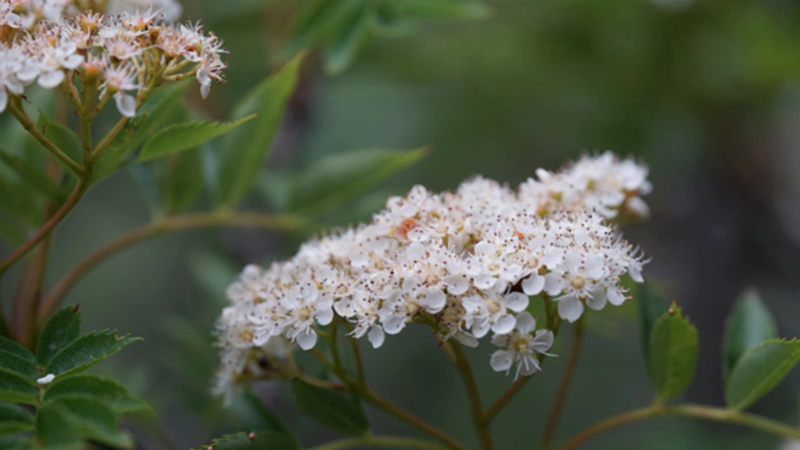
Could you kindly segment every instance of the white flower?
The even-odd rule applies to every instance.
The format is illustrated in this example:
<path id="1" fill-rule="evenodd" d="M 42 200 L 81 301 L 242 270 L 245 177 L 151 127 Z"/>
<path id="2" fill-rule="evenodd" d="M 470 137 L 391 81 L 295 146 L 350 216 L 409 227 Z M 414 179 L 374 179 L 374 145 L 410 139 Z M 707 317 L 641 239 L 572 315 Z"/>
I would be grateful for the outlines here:
<path id="1" fill-rule="evenodd" d="M 552 345 L 554 338 L 552 331 L 548 330 L 536 330 L 536 320 L 527 312 L 522 312 L 516 316 L 516 326 L 512 333 L 494 335 L 491 341 L 494 345 L 504 348 L 493 353 L 489 362 L 494 371 L 509 373 L 513 364 L 517 365 L 515 380 L 520 376 L 529 376 L 537 371 L 541 370 L 538 359 L 538 354 L 550 356 L 556 356 L 546 352 Z"/>
<path id="2" fill-rule="evenodd" d="M 487 334 L 490 329 L 494 332 L 501 334 L 508 333 L 515 327 L 515 317 L 507 311 L 519 312 L 523 311 L 529 306 L 529 300 L 527 296 L 518 292 L 511 292 L 504 295 L 499 289 L 485 295 L 474 295 L 463 299 L 463 305 L 466 312 L 465 320 L 475 337 L 481 338 Z M 506 290 L 503 285 L 502 290 Z"/>
<path id="3" fill-rule="evenodd" d="M 286 327 L 286 337 L 292 341 L 296 341 L 303 350 L 308 350 L 316 346 L 317 334 L 312 327 L 315 322 L 321 325 L 327 325 L 333 320 L 333 299 L 329 296 L 321 296 L 317 287 L 311 282 L 306 282 L 298 288 L 290 290 L 281 302 L 289 313 L 289 317 Z"/>

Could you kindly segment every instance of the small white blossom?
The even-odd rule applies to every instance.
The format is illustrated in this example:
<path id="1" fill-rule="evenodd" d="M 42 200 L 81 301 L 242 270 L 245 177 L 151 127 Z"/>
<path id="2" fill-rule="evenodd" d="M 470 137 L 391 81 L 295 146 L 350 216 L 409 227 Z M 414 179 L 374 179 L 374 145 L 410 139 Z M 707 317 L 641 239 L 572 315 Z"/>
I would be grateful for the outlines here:
<path id="1" fill-rule="evenodd" d="M 551 330 L 536 330 L 536 320 L 527 312 L 522 312 L 516 316 L 516 325 L 513 331 L 509 333 L 495 335 L 492 339 L 493 344 L 504 349 L 494 351 L 489 362 L 494 371 L 509 373 L 513 364 L 516 363 L 515 381 L 520 375 L 529 376 L 536 372 L 541 370 L 537 355 L 556 356 L 546 352 L 553 344 L 554 336 Z"/>

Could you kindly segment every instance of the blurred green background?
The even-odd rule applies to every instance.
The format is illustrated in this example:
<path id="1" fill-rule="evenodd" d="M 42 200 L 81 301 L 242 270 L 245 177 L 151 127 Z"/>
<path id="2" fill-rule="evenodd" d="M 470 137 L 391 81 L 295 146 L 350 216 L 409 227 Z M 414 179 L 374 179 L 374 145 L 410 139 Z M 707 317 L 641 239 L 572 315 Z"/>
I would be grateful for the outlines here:
<path id="1" fill-rule="evenodd" d="M 418 182 L 434 190 L 454 189 L 462 179 L 478 174 L 515 185 L 542 167 L 552 170 L 587 151 L 611 149 L 622 155 L 634 155 L 649 164 L 655 192 L 646 199 L 654 212 L 649 222 L 623 229 L 628 239 L 643 246 L 653 259 L 644 272 L 684 308 L 699 330 L 701 354 L 697 378 L 686 397 L 691 401 L 722 404 L 719 349 L 726 314 L 741 289 L 755 284 L 777 317 L 782 336 L 800 335 L 800 207 L 800 3 L 794 0 L 500 0 L 488 2 L 489 16 L 477 20 L 430 20 L 412 32 L 368 40 L 351 68 L 335 76 L 325 73 L 319 51 L 305 61 L 303 77 L 275 142 L 267 176 L 279 179 L 286 171 L 302 168 L 328 155 L 361 148 L 402 149 L 430 145 L 432 150 L 424 160 L 363 197 L 319 218 L 327 227 L 367 220 L 390 194 L 402 193 Z M 156 238 L 117 256 L 82 280 L 65 301 L 82 305 L 87 329 L 112 327 L 147 339 L 99 368 L 122 378 L 157 406 L 167 433 L 179 449 L 197 446 L 248 421 L 245 408 L 223 409 L 208 394 L 216 362 L 209 332 L 225 298 L 221 292 L 244 263 L 264 263 L 293 254 L 305 236 L 236 230 L 187 232 Z M 558 434 L 559 441 L 603 417 L 648 404 L 653 399 L 639 349 L 636 304 L 594 314 Z M 215 86 L 208 102 L 191 102 L 205 114 L 220 119 L 247 90 L 286 60 L 281 50 L 300 2 L 245 0 L 185 0 L 185 17 L 203 20 L 205 27 L 225 40 L 230 53 L 226 85 Z M 400 337 L 390 338 L 380 350 L 365 349 L 367 380 L 386 396 L 470 444 L 476 444 L 461 383 L 429 333 L 414 326 Z M 148 219 L 147 206 L 132 180 L 122 172 L 93 191 L 57 232 L 49 278 L 52 282 L 93 249 Z M 776 439 L 734 427 L 659 418 L 613 431 L 586 445 L 585 449 L 762 449 L 782 445 Z M 493 429 L 500 449 L 535 448 L 563 366 L 563 360 L 552 360 L 499 417 Z M 308 446 L 334 437 L 297 413 L 282 382 L 258 384 L 259 393 Z M 796 373 L 753 408 L 758 412 L 796 424 L 800 374 Z M 512 381 L 488 368 L 489 349 L 485 346 L 470 352 L 486 402 L 500 394 Z M 377 432 L 417 433 L 379 412 L 369 410 Z M 145 425 L 134 425 L 142 434 L 142 448 L 162 448 Z M 246 207 L 268 211 L 274 207 L 256 194 Z M 566 354 L 568 337 L 554 351 Z"/>

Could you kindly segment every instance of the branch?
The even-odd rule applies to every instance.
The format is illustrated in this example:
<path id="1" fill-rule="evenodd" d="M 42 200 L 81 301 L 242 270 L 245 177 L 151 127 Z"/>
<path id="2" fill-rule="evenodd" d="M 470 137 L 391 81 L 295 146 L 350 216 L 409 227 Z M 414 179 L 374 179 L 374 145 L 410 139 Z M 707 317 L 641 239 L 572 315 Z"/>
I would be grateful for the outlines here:
<path id="1" fill-rule="evenodd" d="M 773 434 L 789 438 L 800 439 L 800 429 L 787 425 L 771 419 L 741 412 L 736 410 L 713 407 L 709 406 L 688 404 L 684 405 L 668 406 L 658 404 L 621 414 L 596 423 L 575 436 L 560 449 L 563 450 L 574 450 L 582 444 L 597 435 L 614 428 L 633 422 L 654 417 L 669 416 L 680 416 L 740 425 Z"/>
<path id="2" fill-rule="evenodd" d="M 67 200 L 49 221 L 32 237 L 21 246 L 14 251 L 11 255 L 0 263 L 0 277 L 15 263 L 23 257 L 30 251 L 40 242 L 47 237 L 52 230 L 67 216 L 80 200 L 88 187 L 88 183 L 85 179 L 80 179 Z"/>
<path id="3" fill-rule="evenodd" d="M 80 178 L 83 177 L 85 170 L 64 153 L 38 129 L 21 105 L 19 98 L 8 101 L 8 108 L 9 110 L 20 123 L 26 131 L 30 134 L 52 154 L 68 168 L 72 172 Z"/>
<path id="4" fill-rule="evenodd" d="M 550 411 L 540 446 L 540 450 L 548 450 L 555 433 L 571 379 L 580 353 L 580 349 L 583 335 L 583 320 L 581 319 L 575 324 L 573 332 L 573 338 L 568 358 L 555 399 Z"/>
<path id="5" fill-rule="evenodd" d="M 359 392 L 363 398 L 377 407 L 405 422 L 436 438 L 446 444 L 448 448 L 460 450 L 467 450 L 468 448 L 447 434 L 425 421 L 395 405 L 375 392 L 372 388 L 367 387 Z"/>
<path id="6" fill-rule="evenodd" d="M 388 436 L 382 436 L 368 435 L 366 436 L 356 437 L 343 439 L 310 448 L 309 450 L 334 450 L 369 447 L 382 447 L 399 449 L 400 448 L 406 448 L 428 450 L 440 450 L 444 448 L 440 445 L 422 440 L 413 438 Z"/>
<path id="7" fill-rule="evenodd" d="M 453 438 L 436 427 L 407 411 L 399 407 L 380 395 L 366 384 L 361 385 L 353 382 L 345 372 L 341 366 L 337 366 L 326 357 L 324 353 L 315 347 L 311 349 L 311 353 L 317 357 L 322 363 L 334 373 L 355 393 L 359 395 L 365 400 L 382 410 L 411 425 L 441 441 L 449 448 L 459 450 L 467 450 L 468 448 Z"/>
<path id="8" fill-rule="evenodd" d="M 453 362 L 463 381 L 469 398 L 471 412 L 476 431 L 482 448 L 486 450 L 491 450 L 496 449 L 491 435 L 490 426 L 490 422 L 484 415 L 479 390 L 472 371 L 470 363 L 460 343 L 454 340 L 453 344 L 446 342 L 443 345 L 450 348 Z"/>
<path id="9" fill-rule="evenodd" d="M 41 304 L 38 315 L 39 321 L 44 322 L 75 283 L 101 262 L 118 252 L 154 236 L 180 230 L 198 228 L 226 226 L 260 228 L 270 230 L 278 230 L 293 229 L 303 225 L 299 219 L 287 216 L 281 217 L 255 213 L 240 213 L 227 212 L 223 213 L 200 213 L 169 217 L 133 230 L 100 248 L 72 268 L 67 274 L 62 277 L 45 300 Z"/>

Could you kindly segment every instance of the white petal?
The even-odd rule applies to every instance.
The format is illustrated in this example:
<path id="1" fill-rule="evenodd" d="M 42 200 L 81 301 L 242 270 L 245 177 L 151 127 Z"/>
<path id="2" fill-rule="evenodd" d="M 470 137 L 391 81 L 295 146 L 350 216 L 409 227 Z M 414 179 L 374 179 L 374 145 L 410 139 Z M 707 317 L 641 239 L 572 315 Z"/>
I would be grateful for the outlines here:
<path id="1" fill-rule="evenodd" d="M 64 80 L 65 76 L 64 72 L 60 70 L 52 70 L 54 71 L 47 72 L 40 75 L 38 79 L 38 84 L 43 87 L 49 89 L 53 88 L 57 86 Z"/>
<path id="2" fill-rule="evenodd" d="M 346 318 L 352 317 L 355 313 L 353 306 L 353 301 L 346 299 L 335 302 L 333 306 L 336 313 L 340 316 Z"/>
<path id="3" fill-rule="evenodd" d="M 84 61 L 84 57 L 79 54 L 72 54 L 61 63 L 62 67 L 72 70 L 77 68 Z"/>
<path id="4" fill-rule="evenodd" d="M 41 385 L 45 385 L 49 384 L 54 380 L 55 376 L 56 375 L 52 373 L 38 379 L 36 380 L 37 384 Z"/>
<path id="5" fill-rule="evenodd" d="M 639 283 L 643 283 L 644 281 L 642 274 L 642 265 L 638 261 L 630 264 L 629 269 L 628 267 L 629 274 L 633 281 Z"/>
<path id="6" fill-rule="evenodd" d="M 495 334 L 491 339 L 492 344 L 496 346 L 504 348 L 507 347 L 510 338 L 510 334 Z"/>
<path id="7" fill-rule="evenodd" d="M 564 256 L 564 250 L 560 248 L 552 248 L 543 259 L 541 263 L 551 270 L 561 263 Z"/>
<path id="8" fill-rule="evenodd" d="M 490 364 L 493 370 L 497 372 L 501 372 L 509 370 L 513 362 L 514 357 L 512 353 L 508 351 L 504 350 L 498 350 L 493 353 L 490 360 Z"/>
<path id="9" fill-rule="evenodd" d="M 565 296 L 558 299 L 558 311 L 561 318 L 570 322 L 575 322 L 582 314 L 584 310 L 584 306 L 577 298 L 570 296 Z"/>
<path id="10" fill-rule="evenodd" d="M 210 80 L 208 82 L 204 83 L 201 84 L 201 98 L 206 99 L 210 93 L 210 89 L 211 85 Z"/>
<path id="11" fill-rule="evenodd" d="M 586 299 L 586 305 L 590 308 L 596 310 L 600 310 L 604 308 L 607 302 L 606 300 L 605 291 L 602 286 L 595 286 L 591 291 L 591 296 Z"/>
<path id="12" fill-rule="evenodd" d="M 0 113 L 4 112 L 7 106 L 8 100 L 8 94 L 7 92 L 4 88 L 0 87 Z"/>
<path id="13" fill-rule="evenodd" d="M 474 246 L 474 251 L 476 255 L 493 255 L 496 251 L 496 246 L 486 241 L 482 241 Z"/>
<path id="14" fill-rule="evenodd" d="M 478 289 L 485 290 L 491 289 L 497 282 L 496 278 L 495 278 L 490 275 L 475 276 L 473 283 Z"/>
<path id="15" fill-rule="evenodd" d="M 311 328 L 309 327 L 303 330 L 295 336 L 296 341 L 302 350 L 309 350 L 315 346 L 317 339 L 317 333 Z"/>
<path id="16" fill-rule="evenodd" d="M 514 328 L 516 324 L 516 320 L 511 314 L 507 314 L 502 316 L 496 320 L 492 327 L 492 331 L 498 334 L 507 334 L 511 332 Z"/>
<path id="17" fill-rule="evenodd" d="M 618 306 L 624 303 L 626 299 L 625 297 L 618 287 L 614 286 L 611 286 L 607 288 L 606 296 L 609 302 L 613 305 Z"/>
<path id="18" fill-rule="evenodd" d="M 529 296 L 533 296 L 537 295 L 541 292 L 544 287 L 545 283 L 545 278 L 535 273 L 533 273 L 527 278 L 522 281 L 522 288 L 525 294 Z"/>
<path id="19" fill-rule="evenodd" d="M 477 320 L 472 328 L 472 332 L 475 337 L 479 339 L 483 337 L 487 334 L 491 327 L 491 325 L 489 321 L 485 319 L 481 320 Z"/>
<path id="20" fill-rule="evenodd" d="M 402 290 L 406 293 L 411 293 L 415 291 L 420 288 L 421 282 L 417 278 L 413 277 L 406 277 L 402 283 Z"/>
<path id="21" fill-rule="evenodd" d="M 517 376 L 521 375 L 524 376 L 529 376 L 540 370 L 541 370 L 537 359 L 531 353 L 527 353 L 523 355 L 518 363 L 519 370 Z"/>
<path id="22" fill-rule="evenodd" d="M 554 339 L 554 333 L 550 330 L 538 330 L 535 335 L 530 346 L 533 349 L 540 353 L 544 353 L 552 346 Z"/>
<path id="23" fill-rule="evenodd" d="M 383 320 L 383 328 L 386 333 L 393 335 L 398 334 L 405 326 L 405 317 L 397 315 L 392 315 Z"/>
<path id="24" fill-rule="evenodd" d="M 385 340 L 385 334 L 382 328 L 377 325 L 373 325 L 368 335 L 368 339 L 374 348 L 378 348 L 381 347 Z"/>
<path id="25" fill-rule="evenodd" d="M 479 343 L 477 339 L 472 335 L 468 333 L 462 332 L 457 332 L 454 337 L 458 341 L 462 344 L 468 347 L 473 348 L 478 347 Z"/>
<path id="26" fill-rule="evenodd" d="M 430 289 L 420 301 L 419 304 L 428 312 L 432 314 L 438 313 L 443 309 L 446 303 L 446 297 L 444 293 L 440 290 L 436 289 Z"/>
<path id="27" fill-rule="evenodd" d="M 326 325 L 330 324 L 333 318 L 333 311 L 330 305 L 320 308 L 318 304 L 315 316 L 317 322 L 321 325 Z"/>
<path id="28" fill-rule="evenodd" d="M 444 280 L 449 292 L 454 295 L 461 295 L 465 293 L 469 288 L 469 280 L 465 275 L 461 274 L 447 276 Z"/>
<path id="29" fill-rule="evenodd" d="M 134 117 L 136 110 L 136 101 L 134 97 L 130 95 L 126 94 L 122 91 L 119 91 L 113 95 L 118 109 L 121 114 L 126 117 Z"/>
<path id="30" fill-rule="evenodd" d="M 563 291 L 566 286 L 566 281 L 563 276 L 555 272 L 550 272 L 545 275 L 545 285 L 544 289 L 549 295 L 554 296 L 560 295 Z"/>
<path id="31" fill-rule="evenodd" d="M 524 311 L 516 315 L 516 328 L 520 334 L 525 335 L 532 333 L 536 327 L 536 321 L 529 312 Z"/>
<path id="32" fill-rule="evenodd" d="M 504 299 L 505 306 L 509 309 L 515 312 L 519 312 L 524 310 L 528 307 L 529 303 L 529 298 L 525 294 L 518 292 L 512 292 L 505 296 Z"/>
<path id="33" fill-rule="evenodd" d="M 602 277 L 603 273 L 604 266 L 604 262 L 603 257 L 599 255 L 593 254 L 588 257 L 586 263 L 585 270 L 585 274 L 588 278 L 597 280 Z"/>

